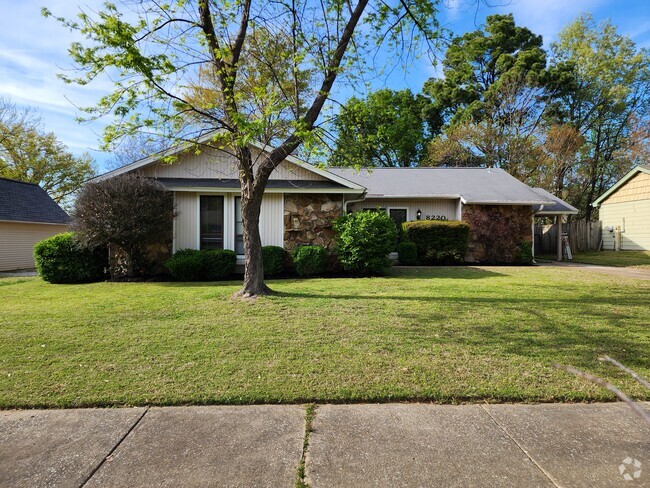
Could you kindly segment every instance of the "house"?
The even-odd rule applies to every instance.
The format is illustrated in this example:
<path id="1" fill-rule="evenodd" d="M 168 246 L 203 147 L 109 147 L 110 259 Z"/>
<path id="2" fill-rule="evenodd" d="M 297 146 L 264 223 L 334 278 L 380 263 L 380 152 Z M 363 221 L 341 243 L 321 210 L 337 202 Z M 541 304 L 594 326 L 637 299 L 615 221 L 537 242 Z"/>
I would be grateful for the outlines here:
<path id="1" fill-rule="evenodd" d="M 263 245 L 281 246 L 290 251 L 301 245 L 314 244 L 334 250 L 332 221 L 343 213 L 363 209 L 385 209 L 396 223 L 419 219 L 464 220 L 470 214 L 494 215 L 500 213 L 517 222 L 520 241 L 532 241 L 533 206 L 550 205 L 557 201 L 539 194 L 501 169 L 481 168 L 382 168 L 358 171 L 338 168 L 322 169 L 290 155 L 271 175 L 262 204 L 260 228 Z M 174 193 L 177 213 L 174 223 L 172 242 L 161 247 L 173 251 L 186 248 L 199 249 L 224 248 L 237 251 L 239 264 L 243 263 L 243 247 L 238 176 L 236 159 L 226 151 L 205 148 L 199 154 L 175 149 L 177 160 L 172 164 L 165 164 L 158 155 L 146 158 L 100 176 L 95 181 L 128 172 L 135 172 L 158 180 Z M 469 261 L 480 261 L 485 258 L 485 250 L 475 236 L 470 245 Z M 252 143 L 253 157 L 258 158 L 267 148 L 261 144 Z"/>
<path id="2" fill-rule="evenodd" d="M 67 231 L 69 218 L 65 211 L 39 186 L 35 184 L 0 178 L 0 271 L 34 268 L 33 251 L 34 244 L 50 236 Z"/>
<path id="3" fill-rule="evenodd" d="M 618 250 L 650 250 L 650 165 L 640 165 L 632 169 L 607 191 L 593 202 L 594 206 L 600 209 L 599 213 L 603 230 L 602 237 L 604 250 L 616 250 L 618 241 Z"/>

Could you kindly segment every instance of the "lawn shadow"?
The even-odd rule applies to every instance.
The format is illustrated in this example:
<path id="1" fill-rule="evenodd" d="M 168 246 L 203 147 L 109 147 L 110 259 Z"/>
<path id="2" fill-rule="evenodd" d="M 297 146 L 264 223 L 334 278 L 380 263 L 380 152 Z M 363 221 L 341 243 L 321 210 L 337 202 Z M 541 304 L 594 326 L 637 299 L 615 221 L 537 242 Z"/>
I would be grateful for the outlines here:
<path id="1" fill-rule="evenodd" d="M 506 274 L 486 269 L 482 267 L 472 266 L 401 266 L 391 268 L 388 274 L 383 278 L 418 279 L 425 278 L 448 279 L 479 279 L 508 276 Z"/>

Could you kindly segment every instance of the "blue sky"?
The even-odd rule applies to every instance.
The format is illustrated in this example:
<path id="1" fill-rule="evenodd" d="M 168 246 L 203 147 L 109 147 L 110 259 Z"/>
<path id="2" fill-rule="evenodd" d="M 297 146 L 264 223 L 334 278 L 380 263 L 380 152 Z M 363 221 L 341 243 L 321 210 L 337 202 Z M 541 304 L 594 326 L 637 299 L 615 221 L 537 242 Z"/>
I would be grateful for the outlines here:
<path id="1" fill-rule="evenodd" d="M 105 121 L 82 124 L 76 122 L 77 106 L 90 106 L 102 95 L 108 92 L 111 86 L 107 80 L 102 80 L 85 87 L 67 86 L 56 77 L 57 73 L 72 67 L 66 49 L 77 38 L 52 19 L 44 19 L 39 12 L 44 5 L 58 15 L 73 17 L 78 10 L 77 2 L 46 0 L 17 2 L 13 0 L 0 0 L 0 11 L 6 13 L 0 19 L 0 96 L 9 99 L 20 106 L 30 106 L 38 110 L 47 129 L 52 131 L 77 155 L 87 150 L 98 162 L 101 171 L 109 156 L 97 151 L 98 143 Z M 619 32 L 629 35 L 640 47 L 650 47 L 650 5 L 647 0 L 515 0 L 509 1 L 488 0 L 492 7 L 481 5 L 478 9 L 472 0 L 444 0 L 441 17 L 443 25 L 459 34 L 479 28 L 488 14 L 512 12 L 518 25 L 525 26 L 543 36 L 546 47 L 553 41 L 560 30 L 582 12 L 590 12 L 598 22 L 609 18 L 618 28 Z M 437 71 L 426 58 L 415 62 L 405 71 L 400 67 L 393 71 L 389 77 L 373 82 L 373 88 L 388 87 L 394 89 L 410 88 L 417 93 L 424 82 Z M 78 4 L 94 10 L 101 2 L 91 0 Z M 349 87 L 339 86 L 336 91 L 340 93 L 352 93 Z"/>

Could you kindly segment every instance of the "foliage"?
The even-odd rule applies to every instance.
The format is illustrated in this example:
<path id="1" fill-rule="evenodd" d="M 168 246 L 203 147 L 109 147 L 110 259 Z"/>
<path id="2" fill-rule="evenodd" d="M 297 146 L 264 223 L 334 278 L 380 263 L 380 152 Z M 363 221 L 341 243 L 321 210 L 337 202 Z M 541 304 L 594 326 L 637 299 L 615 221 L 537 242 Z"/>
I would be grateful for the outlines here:
<path id="1" fill-rule="evenodd" d="M 73 233 L 69 232 L 55 235 L 39 242 L 34 246 L 34 261 L 39 275 L 46 281 L 53 283 L 83 283 L 102 280 L 105 276 L 105 271 L 108 265 L 106 248 L 98 248 L 91 250 L 80 246 L 76 241 Z"/>
<path id="2" fill-rule="evenodd" d="M 512 262 L 516 260 L 522 234 L 529 232 L 530 220 L 518 220 L 505 215 L 498 207 L 491 208 L 486 206 L 480 211 L 468 212 L 465 218 L 470 227 L 472 232 L 476 237 L 476 241 L 485 246 L 487 262 L 494 263 Z"/>
<path id="3" fill-rule="evenodd" d="M 385 212 L 367 211 L 361 211 L 351 214 L 343 215 L 336 220 L 333 227 L 336 232 L 337 252 L 338 258 L 345 270 L 361 275 L 380 274 L 384 273 L 391 265 L 388 255 L 394 250 L 397 237 L 397 231 L 394 222 Z"/>
<path id="4" fill-rule="evenodd" d="M 532 242 L 524 241 L 519 244 L 517 249 L 516 262 L 527 265 L 533 264 L 534 259 L 532 246 Z"/>
<path id="5" fill-rule="evenodd" d="M 325 248 L 321 246 L 312 245 L 310 246 L 301 246 L 296 249 L 293 254 L 293 261 L 298 275 L 303 276 L 309 276 L 320 275 L 326 270 L 327 264 L 327 256 Z"/>
<path id="6" fill-rule="evenodd" d="M 281 273 L 284 269 L 284 264 L 286 256 L 286 251 L 281 246 L 262 246 L 262 255 L 264 274 L 266 276 L 273 276 Z"/>
<path id="7" fill-rule="evenodd" d="M 231 2 L 223 0 L 177 1 L 162 4 L 151 1 L 121 3 L 119 8 L 108 1 L 99 12 L 82 11 L 76 20 L 57 18 L 64 26 L 79 33 L 84 40 L 71 45 L 70 54 L 80 72 L 79 76 L 64 74 L 61 78 L 70 83 L 85 85 L 107 75 L 114 87 L 113 91 L 100 99 L 96 106 L 85 108 L 88 117 L 111 116 L 111 121 L 104 134 L 105 145 L 112 146 L 123 137 L 144 130 L 184 145 L 190 150 L 201 151 L 211 148 L 230 151 L 237 159 L 237 170 L 242 190 L 242 222 L 246 268 L 241 296 L 248 297 L 269 293 L 263 279 L 259 217 L 265 187 L 274 170 L 301 145 L 313 146 L 319 139 L 318 120 L 338 76 L 358 78 L 363 71 L 364 61 L 380 51 L 393 64 L 417 54 L 424 43 L 433 48 L 442 37 L 437 20 L 439 0 L 391 0 L 387 2 L 357 1 L 347 5 L 337 0 L 277 2 L 246 0 Z M 249 143 L 256 140 L 276 146 L 260 154 L 253 152 Z M 200 88 L 184 88 L 193 79 Z M 43 15 L 53 16 L 49 10 L 43 9 Z"/>
<path id="8" fill-rule="evenodd" d="M 69 196 L 95 174 L 93 159 L 86 153 L 78 157 L 73 155 L 63 143 L 58 140 L 54 133 L 45 131 L 38 117 L 28 110 L 21 111 L 5 99 L 0 99 L 0 177 L 39 184 L 57 203 L 64 204 Z"/>
<path id="9" fill-rule="evenodd" d="M 72 229 L 76 231 L 79 242 L 86 247 L 116 246 L 125 252 L 128 257 L 130 273 L 136 276 L 146 273 L 149 266 L 147 258 L 149 245 L 171 242 L 174 213 L 173 194 L 165 189 L 161 183 L 148 178 L 132 174 L 124 174 L 107 179 L 87 183 L 78 194 L 72 214 Z"/>
<path id="10" fill-rule="evenodd" d="M 236 265 L 236 255 L 234 251 L 228 250 L 202 250 L 184 249 L 176 252 L 165 264 L 174 277 L 182 281 L 212 281 L 226 279 L 234 273 Z"/>
<path id="11" fill-rule="evenodd" d="M 417 243 L 408 241 L 403 241 L 398 244 L 397 250 L 398 254 L 398 261 L 400 265 L 412 266 L 418 264 L 418 254 Z"/>
<path id="12" fill-rule="evenodd" d="M 403 227 L 405 240 L 415 243 L 417 250 L 418 262 L 428 265 L 435 264 L 449 264 L 463 262 L 467 252 L 470 227 L 467 223 L 459 221 L 441 221 L 427 220 L 423 221 L 404 222 Z"/>
<path id="13" fill-rule="evenodd" d="M 441 123 L 434 120 L 427 120 L 427 110 L 432 103 L 422 95 L 415 95 L 409 90 L 395 91 L 384 89 L 371 93 L 366 99 L 350 98 L 341 109 L 333 124 L 337 134 L 336 146 L 328 163 L 334 166 L 364 166 L 409 167 L 421 162 L 426 152 L 426 144 L 431 134 L 439 131 Z"/>
<path id="14" fill-rule="evenodd" d="M 584 217 L 589 220 L 592 215 L 592 201 L 629 170 L 632 162 L 630 158 L 618 157 L 640 121 L 648 121 L 650 102 L 650 57 L 647 50 L 638 49 L 630 38 L 617 33 L 616 28 L 608 21 L 597 24 L 591 16 L 584 14 L 560 32 L 557 42 L 552 44 L 553 61 L 551 69 L 556 79 L 569 72 L 573 81 L 562 85 L 552 103 L 552 116 L 560 122 L 570 124 L 580 132 L 585 142 L 580 151 L 580 164 L 566 175 L 575 182 L 569 189 L 569 202 L 584 211 Z"/>
<path id="15" fill-rule="evenodd" d="M 533 86 L 543 81 L 546 62 L 546 54 L 542 46 L 542 38 L 524 27 L 516 27 L 512 13 L 507 15 L 491 15 L 487 17 L 484 30 L 477 30 L 453 38 L 445 54 L 442 78 L 431 78 L 424 85 L 423 92 L 430 97 L 446 122 L 454 125 L 461 122 L 479 121 L 483 119 L 485 102 L 500 88 L 502 82 L 513 79 L 524 80 L 528 86 Z"/>

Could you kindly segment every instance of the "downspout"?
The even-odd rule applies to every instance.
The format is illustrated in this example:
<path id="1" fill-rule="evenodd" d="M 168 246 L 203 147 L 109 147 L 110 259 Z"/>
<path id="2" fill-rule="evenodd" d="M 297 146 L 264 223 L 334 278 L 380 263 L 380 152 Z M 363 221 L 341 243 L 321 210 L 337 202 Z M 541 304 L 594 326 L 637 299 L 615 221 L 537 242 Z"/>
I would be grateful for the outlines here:
<path id="1" fill-rule="evenodd" d="M 545 204 L 542 204 L 537 212 L 532 212 L 531 221 L 531 231 L 532 241 L 531 248 L 532 258 L 532 262 L 533 264 L 537 264 L 535 260 L 535 217 L 536 213 L 541 212 L 544 208 Z"/>
<path id="2" fill-rule="evenodd" d="M 361 198 L 347 201 L 345 199 L 345 194 L 343 197 L 343 213 L 345 216 L 348 212 L 348 204 L 352 203 L 356 203 L 364 201 L 367 193 L 367 191 L 365 191 L 361 194 Z"/>

